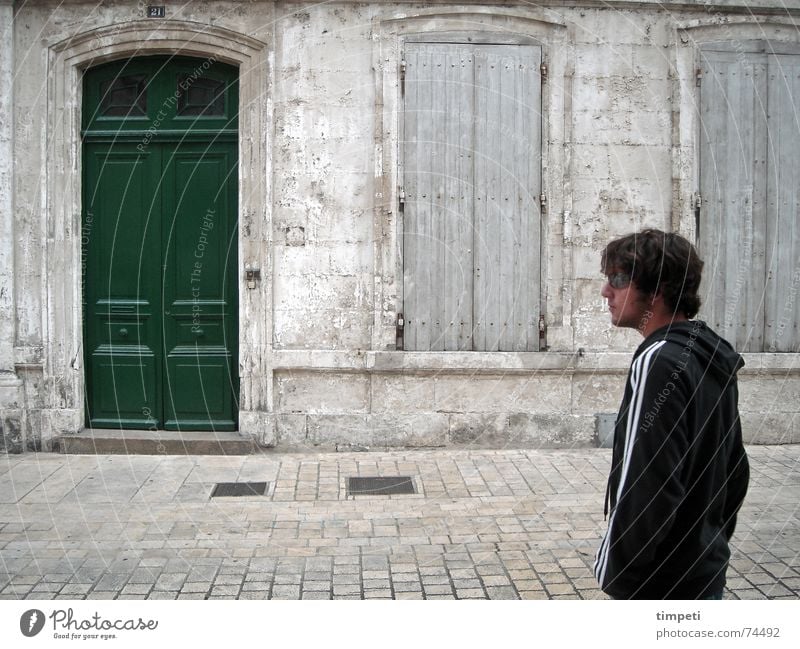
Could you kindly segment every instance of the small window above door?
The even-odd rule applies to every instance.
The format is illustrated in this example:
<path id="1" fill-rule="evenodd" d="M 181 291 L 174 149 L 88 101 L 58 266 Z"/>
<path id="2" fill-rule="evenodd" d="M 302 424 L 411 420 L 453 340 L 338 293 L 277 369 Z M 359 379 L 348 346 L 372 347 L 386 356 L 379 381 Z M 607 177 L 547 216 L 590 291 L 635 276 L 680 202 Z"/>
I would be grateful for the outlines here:
<path id="1" fill-rule="evenodd" d="M 144 117 L 147 113 L 147 97 L 146 74 L 121 76 L 101 82 L 100 86 L 101 102 L 100 113 L 106 117 Z"/>
<path id="2" fill-rule="evenodd" d="M 203 116 L 208 117 L 225 115 L 225 82 L 205 77 L 195 78 L 191 75 L 183 74 L 178 76 L 176 94 L 178 98 L 177 116 Z"/>

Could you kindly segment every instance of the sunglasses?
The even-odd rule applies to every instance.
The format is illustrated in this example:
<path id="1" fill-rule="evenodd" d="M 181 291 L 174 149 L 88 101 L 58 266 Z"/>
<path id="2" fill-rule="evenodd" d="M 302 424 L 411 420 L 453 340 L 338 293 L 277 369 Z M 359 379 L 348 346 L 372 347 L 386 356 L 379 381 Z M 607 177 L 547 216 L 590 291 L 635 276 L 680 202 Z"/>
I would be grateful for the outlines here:
<path id="1" fill-rule="evenodd" d="M 615 273 L 608 276 L 607 279 L 608 283 L 612 288 L 617 289 L 621 289 L 626 287 L 630 284 L 632 279 L 630 274 L 624 273 Z"/>

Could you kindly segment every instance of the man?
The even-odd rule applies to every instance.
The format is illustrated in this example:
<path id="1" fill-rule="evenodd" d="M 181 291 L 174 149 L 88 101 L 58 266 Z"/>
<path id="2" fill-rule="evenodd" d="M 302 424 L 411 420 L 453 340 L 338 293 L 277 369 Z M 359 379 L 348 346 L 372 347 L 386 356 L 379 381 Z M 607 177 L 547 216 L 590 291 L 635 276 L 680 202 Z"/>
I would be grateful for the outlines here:
<path id="1" fill-rule="evenodd" d="M 637 329 L 645 339 L 634 354 L 615 430 L 612 463 L 606 497 L 608 529 L 597 554 L 594 572 L 604 592 L 617 599 L 721 599 L 737 512 L 747 491 L 750 470 L 742 442 L 738 408 L 737 373 L 744 363 L 739 354 L 702 321 L 692 320 L 701 305 L 698 293 L 703 263 L 691 243 L 679 235 L 650 229 L 610 242 L 602 253 L 601 269 L 608 279 L 600 293 L 607 299 L 612 325 Z"/>

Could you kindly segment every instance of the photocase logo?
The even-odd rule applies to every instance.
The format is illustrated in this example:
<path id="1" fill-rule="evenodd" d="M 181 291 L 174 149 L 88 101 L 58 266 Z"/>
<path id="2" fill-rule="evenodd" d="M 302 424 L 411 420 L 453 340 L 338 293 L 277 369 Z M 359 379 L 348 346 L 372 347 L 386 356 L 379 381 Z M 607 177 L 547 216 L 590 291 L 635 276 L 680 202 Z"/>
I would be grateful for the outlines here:
<path id="1" fill-rule="evenodd" d="M 45 622 L 45 616 L 43 612 L 37 609 L 30 609 L 22 614 L 20 621 L 20 629 L 23 635 L 27 637 L 34 637 L 43 629 Z"/>

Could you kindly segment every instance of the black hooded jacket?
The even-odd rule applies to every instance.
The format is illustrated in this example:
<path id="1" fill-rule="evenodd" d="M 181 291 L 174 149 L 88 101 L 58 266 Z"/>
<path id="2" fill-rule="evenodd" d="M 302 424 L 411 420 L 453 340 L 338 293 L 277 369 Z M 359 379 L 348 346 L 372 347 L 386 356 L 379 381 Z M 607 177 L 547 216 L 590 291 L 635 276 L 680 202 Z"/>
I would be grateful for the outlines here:
<path id="1" fill-rule="evenodd" d="M 650 334 L 635 352 L 615 428 L 612 463 L 607 492 L 608 529 L 596 557 L 595 574 L 603 591 L 617 599 L 696 599 L 723 590 L 730 552 L 728 545 L 749 480 L 749 467 L 742 440 L 738 409 L 737 371 L 745 364 L 739 354 L 702 321 L 691 320 L 666 326 Z"/>

